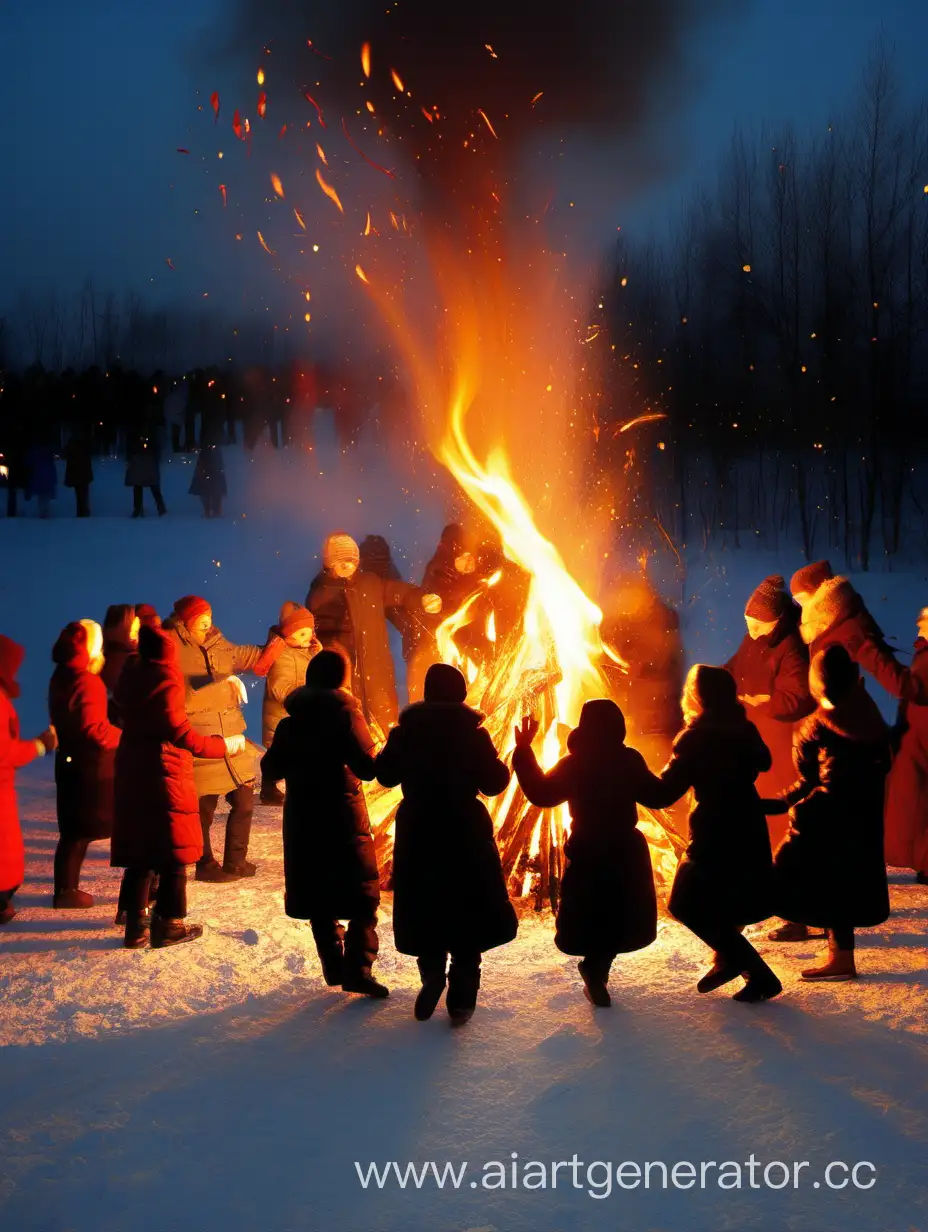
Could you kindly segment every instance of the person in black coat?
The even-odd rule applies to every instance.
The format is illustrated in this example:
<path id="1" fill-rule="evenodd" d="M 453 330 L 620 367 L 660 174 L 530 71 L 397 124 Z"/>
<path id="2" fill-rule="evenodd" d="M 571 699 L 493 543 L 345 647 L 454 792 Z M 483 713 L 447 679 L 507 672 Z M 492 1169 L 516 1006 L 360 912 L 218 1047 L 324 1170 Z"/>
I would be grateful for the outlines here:
<path id="1" fill-rule="evenodd" d="M 377 913 L 379 902 L 379 876 L 364 794 L 359 780 L 374 779 L 373 741 L 358 703 L 345 688 L 348 666 L 344 656 L 335 651 L 321 651 L 308 664 L 305 687 L 294 691 L 284 704 L 289 715 L 277 725 L 272 743 L 261 761 L 262 775 L 270 781 L 286 780 L 283 826 L 286 914 L 292 918 L 310 921 L 326 984 L 376 997 L 388 997 L 388 990 L 372 978 L 371 969 L 378 952 Z M 348 919 L 347 932 L 338 921 Z"/>
<path id="2" fill-rule="evenodd" d="M 773 869 L 770 843 L 763 805 L 754 786 L 757 776 L 771 769 L 771 754 L 738 701 L 735 680 L 724 668 L 695 665 L 688 674 L 683 695 L 684 730 L 676 737 L 670 761 L 638 798 L 649 808 L 666 808 L 692 788 L 696 799 L 690 815 L 690 843 L 676 873 L 668 905 L 670 912 L 716 952 L 713 968 L 696 984 L 699 992 L 708 992 L 743 975 L 747 982 L 733 999 L 751 1002 L 769 999 L 783 990 L 780 981 L 741 932 L 743 926 L 769 918 L 773 908 Z"/>
<path id="3" fill-rule="evenodd" d="M 74 489 L 76 506 L 76 516 L 81 518 L 90 516 L 89 490 L 94 478 L 90 446 L 86 432 L 76 432 L 69 440 L 65 450 L 66 467 L 65 476 L 65 486 Z"/>
<path id="4" fill-rule="evenodd" d="M 779 798 L 779 812 L 790 808 L 790 831 L 777 852 L 775 863 L 776 909 L 787 919 L 828 929 L 828 958 L 822 965 L 801 972 L 803 979 L 836 981 L 856 978 L 854 928 L 877 926 L 889 917 L 889 902 L 883 847 L 883 812 L 885 781 L 890 765 L 890 733 L 861 679 L 859 669 L 843 646 L 835 643 L 814 657 L 810 674 L 811 689 L 819 707 L 798 729 L 794 751 L 797 779 Z"/>
<path id="5" fill-rule="evenodd" d="M 467 685 L 461 672 L 441 663 L 430 668 L 425 679 L 425 700 L 405 709 L 377 760 L 376 776 L 384 787 L 402 786 L 403 798 L 397 813 L 393 871 L 394 901 L 393 925 L 396 949 L 416 956 L 423 985 L 414 1007 L 417 1020 L 431 1018 L 447 982 L 447 1010 L 454 1026 L 466 1022 L 473 1014 L 479 989 L 482 953 L 515 939 L 518 922 L 507 893 L 491 819 L 479 795 L 500 795 L 509 783 L 510 772 L 497 755 L 480 714 L 465 705 Z"/>
<path id="6" fill-rule="evenodd" d="M 657 904 L 648 843 L 637 827 L 636 798 L 651 777 L 641 753 L 625 745 L 626 727 L 623 713 L 613 700 L 597 699 L 584 704 L 578 727 L 567 737 L 568 754 L 548 773 L 541 770 L 531 746 L 539 730 L 538 721 L 527 717 L 517 731 L 513 766 L 523 792 L 532 804 L 548 809 L 569 801 L 572 825 L 565 849 L 567 860 L 557 915 L 556 946 L 564 953 L 582 956 L 578 966 L 590 1003 L 603 1007 L 611 1005 L 607 984 L 614 956 L 641 949 L 655 941 L 657 925 Z"/>

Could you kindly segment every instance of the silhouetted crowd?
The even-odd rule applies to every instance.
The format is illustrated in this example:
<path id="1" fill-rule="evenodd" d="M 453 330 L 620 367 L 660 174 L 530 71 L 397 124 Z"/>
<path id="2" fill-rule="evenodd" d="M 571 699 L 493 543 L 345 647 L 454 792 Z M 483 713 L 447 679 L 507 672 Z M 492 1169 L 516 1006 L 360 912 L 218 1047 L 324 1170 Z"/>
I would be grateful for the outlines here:
<path id="1" fill-rule="evenodd" d="M 444 994 L 452 1024 L 467 1022 L 477 1003 L 483 953 L 514 940 L 519 928 L 484 799 L 518 787 L 538 812 L 567 804 L 572 820 L 556 914 L 555 946 L 576 957 L 586 997 L 596 1007 L 611 1004 L 608 982 L 617 955 L 642 949 L 656 940 L 658 908 L 649 847 L 638 826 L 638 806 L 664 810 L 687 798 L 686 843 L 667 902 L 668 911 L 711 949 L 714 961 L 695 987 L 702 994 L 743 979 L 733 1000 L 756 1003 L 779 995 L 783 985 L 744 930 L 777 914 L 770 941 L 802 940 L 823 929 L 828 953 L 801 977 L 812 982 L 856 979 L 855 930 L 880 925 L 890 913 L 885 862 L 911 868 L 928 883 L 928 608 L 920 612 L 914 666 L 900 666 L 858 593 L 823 561 L 804 566 L 791 578 L 765 577 L 746 602 L 744 640 L 725 667 L 695 665 L 683 679 L 679 630 L 670 610 L 641 579 L 625 579 L 605 603 L 604 632 L 629 659 L 628 674 L 603 661 L 604 696 L 586 703 L 554 766 L 539 765 L 539 720 L 527 714 L 516 729 L 510 766 L 469 701 L 467 678 L 440 657 L 439 623 L 464 607 L 471 616 L 454 634 L 461 659 L 473 666 L 511 652 L 520 636 L 528 582 L 494 538 L 449 525 L 418 587 L 398 577 L 383 539 L 330 534 L 305 602 L 285 602 L 263 645 L 236 645 L 222 635 L 207 598 L 184 595 L 163 622 L 148 604 L 111 606 L 102 625 L 86 619 L 67 625 L 54 645 L 48 728 L 34 740 L 21 740 L 13 705 L 23 649 L 0 636 L 0 924 L 14 919 L 13 895 L 26 876 L 13 773 L 32 759 L 54 752 L 60 839 L 54 862 L 54 907 L 80 910 L 94 904 L 78 882 L 89 843 L 110 839 L 112 864 L 124 870 L 117 915 L 126 948 L 162 948 L 200 938 L 202 927 L 187 920 L 187 867 L 198 881 L 230 885 L 259 872 L 247 856 L 257 782 L 263 803 L 283 805 L 285 909 L 289 917 L 310 922 L 326 984 L 379 999 L 389 993 L 374 976 L 382 875 L 362 783 L 401 789 L 391 870 L 394 944 L 417 959 L 421 982 L 413 1014 L 428 1020 Z M 247 739 L 243 674 L 265 679 L 261 749 Z M 402 630 L 412 703 L 399 713 L 387 621 Z M 899 721 L 890 731 L 865 687 L 864 670 L 900 699 Z M 212 837 L 219 797 L 229 804 L 220 859 Z M 623 706 L 636 726 L 631 746 Z"/>
<path id="2" fill-rule="evenodd" d="M 150 489 L 158 515 L 166 512 L 160 489 L 160 462 L 165 451 L 199 456 L 191 493 L 201 499 L 206 517 L 220 516 L 226 489 L 221 447 L 239 443 L 250 453 L 265 434 L 276 449 L 305 443 L 311 436 L 313 414 L 318 406 L 331 407 L 340 443 L 353 439 L 368 414 L 375 413 L 383 423 L 394 422 L 400 411 L 401 393 L 393 377 L 375 377 L 362 386 L 352 374 L 319 364 L 300 364 L 292 370 L 277 371 L 257 365 L 239 372 L 213 367 L 173 376 L 159 370 L 149 376 L 114 365 L 106 370 L 93 366 L 82 372 L 51 373 L 36 365 L 19 374 L 0 371 L 0 486 L 6 486 L 6 516 L 18 516 L 21 500 L 36 501 L 40 517 L 50 517 L 58 486 L 56 458 L 65 460 L 64 486 L 73 491 L 77 517 L 90 517 L 94 459 L 122 456 L 127 461 L 126 486 L 134 490 L 133 516 L 143 516 L 144 489 Z"/>

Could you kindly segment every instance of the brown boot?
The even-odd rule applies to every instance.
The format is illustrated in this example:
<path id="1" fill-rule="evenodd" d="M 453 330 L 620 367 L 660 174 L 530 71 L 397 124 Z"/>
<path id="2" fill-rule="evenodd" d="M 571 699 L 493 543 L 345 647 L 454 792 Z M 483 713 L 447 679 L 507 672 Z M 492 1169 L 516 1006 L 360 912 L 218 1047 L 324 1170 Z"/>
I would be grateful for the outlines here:
<path id="1" fill-rule="evenodd" d="M 829 935 L 827 961 L 821 966 L 801 971 L 801 978 L 808 981 L 827 981 L 831 982 L 848 981 L 857 978 L 855 959 L 855 953 L 853 949 L 844 950 L 839 949 L 834 938 Z"/>
<path id="2" fill-rule="evenodd" d="M 782 925 L 768 933 L 767 939 L 771 941 L 790 942 L 797 942 L 809 939 L 808 927 L 802 923 L 786 921 Z"/>

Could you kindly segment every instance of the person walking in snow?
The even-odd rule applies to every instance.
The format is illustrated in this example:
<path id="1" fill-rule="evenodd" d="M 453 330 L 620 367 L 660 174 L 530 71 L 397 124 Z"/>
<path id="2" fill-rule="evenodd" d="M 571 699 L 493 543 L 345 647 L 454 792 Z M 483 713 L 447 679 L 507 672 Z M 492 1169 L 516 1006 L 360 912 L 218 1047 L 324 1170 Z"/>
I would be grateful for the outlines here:
<path id="1" fill-rule="evenodd" d="M 344 650 L 351 666 L 353 686 L 368 722 L 376 725 L 375 735 L 385 735 L 396 720 L 398 706 L 394 668 L 387 631 L 387 609 L 402 608 L 411 613 L 438 613 L 441 609 L 441 599 L 409 584 L 358 571 L 360 556 L 358 545 L 349 535 L 339 532 L 325 539 L 322 553 L 323 569 L 312 582 L 305 605 L 315 616 L 317 635 L 323 647 Z"/>
<path id="2" fill-rule="evenodd" d="M 483 724 L 483 716 L 466 705 L 467 684 L 460 670 L 441 663 L 428 669 L 423 702 L 406 707 L 377 759 L 376 776 L 384 787 L 402 786 L 403 798 L 397 813 L 393 868 L 394 905 L 393 924 L 396 950 L 416 956 L 422 984 L 413 1012 L 420 1022 L 431 1017 L 447 985 L 446 1006 L 453 1025 L 467 1023 L 475 1009 L 480 983 L 482 953 L 514 940 L 518 925 L 507 891 L 490 815 L 479 797 L 501 795 L 510 781 L 510 771 L 500 759 Z"/>
<path id="3" fill-rule="evenodd" d="M 203 839 L 193 765 L 193 756 L 218 762 L 244 753 L 245 735 L 204 735 L 196 730 L 185 712 L 184 687 L 174 638 L 148 623 L 139 630 L 138 653 L 127 662 L 116 687 L 117 702 L 123 723 L 123 733 L 115 758 L 115 814 L 110 863 L 125 870 L 119 897 L 125 913 L 124 946 L 135 949 L 144 946 L 149 939 L 155 949 L 195 940 L 202 935 L 202 925 L 187 923 L 186 866 L 202 859 Z"/>
<path id="4" fill-rule="evenodd" d="M 155 430 L 143 429 L 133 432 L 129 439 L 127 451 L 127 467 L 124 486 L 133 488 L 133 518 L 140 518 L 144 516 L 144 488 L 149 488 L 156 505 L 158 516 L 164 516 L 167 512 L 161 489 L 160 466 L 160 448 Z"/>
<path id="5" fill-rule="evenodd" d="M 641 788 L 652 779 L 641 753 L 625 744 L 626 726 L 621 709 L 610 699 L 598 699 L 584 703 L 577 728 L 567 738 L 567 754 L 547 774 L 539 766 L 532 745 L 540 729 L 537 719 L 525 718 L 517 730 L 513 768 L 529 803 L 548 810 L 568 801 L 571 815 L 570 835 L 565 845 L 566 862 L 556 920 L 555 944 L 561 952 L 581 957 L 578 966 L 588 1000 L 595 1006 L 608 1007 L 611 1001 L 607 986 L 612 963 L 617 955 L 643 949 L 657 938 L 657 904 L 648 843 L 639 830 L 636 802 Z"/>
<path id="6" fill-rule="evenodd" d="M 264 677 L 284 647 L 283 641 L 273 633 L 264 647 L 232 644 L 213 625 L 211 604 L 201 597 L 190 595 L 177 600 L 164 626 L 176 643 L 179 666 L 184 679 L 186 711 L 194 728 L 202 735 L 244 735 L 247 726 L 242 710 L 248 694 L 238 675 L 247 672 Z M 244 749 L 222 760 L 194 758 L 194 772 L 200 806 L 203 852 L 196 866 L 196 880 L 222 883 L 256 875 L 256 866 L 247 860 L 253 809 L 253 789 L 257 771 L 256 748 L 247 744 Z M 223 863 L 219 865 L 213 854 L 210 832 L 220 794 L 224 795 L 231 808 L 226 825 Z"/>
<path id="7" fill-rule="evenodd" d="M 372 969 L 379 947 L 376 925 L 380 897 L 377 861 L 361 782 L 374 779 L 374 742 L 358 703 L 347 690 L 348 663 L 343 653 L 322 650 L 308 663 L 305 686 L 291 694 L 285 703 L 286 716 L 277 725 L 272 742 L 262 761 L 262 774 L 272 781 L 286 781 L 283 819 L 285 910 L 290 918 L 310 921 L 326 984 L 380 999 L 389 995 L 388 989 L 373 978 Z"/>
<path id="8" fill-rule="evenodd" d="M 695 665 L 687 675 L 682 701 L 685 726 L 676 739 L 670 761 L 637 798 L 648 808 L 666 808 L 692 789 L 695 799 L 689 820 L 690 842 L 675 875 L 668 906 L 669 912 L 714 951 L 713 967 L 696 983 L 699 993 L 709 992 L 744 975 L 746 983 L 732 998 L 743 1003 L 771 999 L 783 990 L 779 980 L 741 931 L 745 925 L 767 919 L 772 913 L 773 868 L 767 822 L 754 784 L 759 774 L 769 771 L 773 759 L 739 701 L 733 676 L 723 668 Z"/>
<path id="9" fill-rule="evenodd" d="M 19 721 L 12 702 L 21 694 L 16 678 L 24 657 L 23 647 L 0 634 L 0 926 L 10 923 L 17 913 L 12 901 L 24 878 L 24 846 L 19 822 L 15 785 L 15 773 L 19 769 L 56 748 L 57 740 L 54 728 L 50 727 L 34 740 L 21 739 Z"/>
<path id="10" fill-rule="evenodd" d="M 322 648 L 315 634 L 315 622 L 312 613 L 305 607 L 291 601 L 281 607 L 278 625 L 272 631 L 285 642 L 285 647 L 270 669 L 266 677 L 262 717 L 262 742 L 266 749 L 271 746 L 277 726 L 286 714 L 285 703 L 290 696 L 305 684 L 307 669 L 311 660 Z M 262 774 L 260 802 L 267 805 L 282 805 L 284 798 L 275 781 L 268 779 Z"/>
<path id="11" fill-rule="evenodd" d="M 775 902 L 783 918 L 827 929 L 828 955 L 824 964 L 802 971 L 802 978 L 811 981 L 855 979 L 854 929 L 875 926 L 889 918 L 889 900 L 883 849 L 883 801 L 890 756 L 889 731 L 860 677 L 859 668 L 842 645 L 834 643 L 814 657 L 810 673 L 812 693 L 818 705 L 797 731 L 795 746 L 796 781 L 777 801 L 782 811 L 789 809 L 790 830 L 775 857 Z"/>
<path id="12" fill-rule="evenodd" d="M 928 707 L 904 700 L 900 704 L 894 733 L 896 750 L 888 780 L 885 813 L 885 858 L 888 865 L 915 870 L 917 883 L 928 884 Z M 928 606 L 920 611 L 917 622 L 918 637 L 915 642 L 912 670 L 919 682 L 924 696 L 928 697 Z"/>
<path id="13" fill-rule="evenodd" d="M 58 737 L 55 773 L 59 840 L 54 859 L 54 908 L 59 909 L 86 909 L 94 906 L 94 897 L 78 888 L 81 870 L 90 842 L 111 838 L 114 809 L 115 754 L 122 733 L 108 718 L 107 695 L 101 674 L 104 665 L 102 628 L 94 621 L 82 620 L 65 626 L 51 654 L 56 666 L 49 687 L 49 714 Z"/>

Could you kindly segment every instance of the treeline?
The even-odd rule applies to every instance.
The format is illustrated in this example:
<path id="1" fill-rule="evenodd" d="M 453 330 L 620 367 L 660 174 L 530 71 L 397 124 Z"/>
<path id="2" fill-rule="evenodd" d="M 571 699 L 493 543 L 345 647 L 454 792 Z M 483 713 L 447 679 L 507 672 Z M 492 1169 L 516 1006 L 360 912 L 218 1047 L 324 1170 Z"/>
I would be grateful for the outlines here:
<path id="1" fill-rule="evenodd" d="M 917 464 L 923 448 L 928 394 L 928 113 L 925 102 L 905 103 L 888 54 L 880 45 L 871 56 L 852 107 L 814 134 L 802 137 L 792 126 L 751 137 L 736 131 L 713 191 L 701 190 L 665 239 L 620 245 L 606 302 L 624 398 L 633 389 L 632 411 L 662 410 L 670 422 L 648 432 L 669 443 L 665 452 L 647 451 L 654 505 L 684 541 L 705 533 L 710 523 L 738 534 L 759 529 L 766 538 L 798 531 L 807 556 L 826 547 L 867 568 L 875 551 L 899 552 L 910 514 L 928 509 Z"/>

